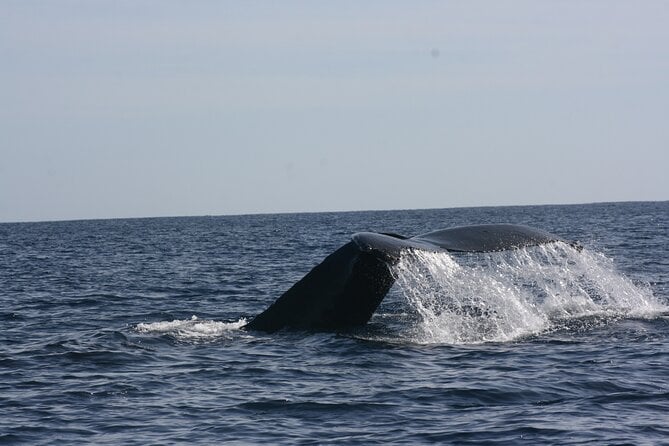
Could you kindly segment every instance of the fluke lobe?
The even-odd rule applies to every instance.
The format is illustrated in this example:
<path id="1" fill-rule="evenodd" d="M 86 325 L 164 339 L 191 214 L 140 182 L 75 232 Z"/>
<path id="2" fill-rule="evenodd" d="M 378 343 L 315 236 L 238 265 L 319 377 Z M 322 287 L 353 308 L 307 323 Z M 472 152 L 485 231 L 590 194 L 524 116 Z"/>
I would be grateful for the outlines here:
<path id="1" fill-rule="evenodd" d="M 274 332 L 285 328 L 298 330 L 327 331 L 349 328 L 362 325 L 368 321 L 395 281 L 391 269 L 399 260 L 402 252 L 410 249 L 434 252 L 490 252 L 514 249 L 561 241 L 580 249 L 578 243 L 566 241 L 557 236 L 542 230 L 521 225 L 505 224 L 492 224 L 457 227 L 439 230 L 409 238 L 394 234 L 362 232 L 353 235 L 352 240 L 331 254 L 275 301 L 272 305 L 246 325 L 244 329 Z"/>

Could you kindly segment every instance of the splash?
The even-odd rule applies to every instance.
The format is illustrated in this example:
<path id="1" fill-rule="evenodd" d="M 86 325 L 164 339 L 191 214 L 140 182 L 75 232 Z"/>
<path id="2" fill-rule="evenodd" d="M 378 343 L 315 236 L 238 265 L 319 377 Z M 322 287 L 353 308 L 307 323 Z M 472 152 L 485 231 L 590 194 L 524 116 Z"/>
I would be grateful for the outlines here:
<path id="1" fill-rule="evenodd" d="M 654 317 L 668 309 L 653 296 L 649 287 L 636 286 L 631 280 L 617 272 L 611 260 L 601 254 L 584 249 L 580 252 L 564 243 L 554 243 L 520 250 L 481 254 L 454 254 L 411 251 L 403 255 L 395 270 L 399 290 L 416 316 L 416 323 L 412 324 L 408 335 L 413 342 L 463 344 L 489 342 L 503 342 L 552 330 L 564 325 L 565 321 L 590 317 Z"/>
<path id="2" fill-rule="evenodd" d="M 219 339 L 246 325 L 247 321 L 243 318 L 235 322 L 224 322 L 209 320 L 200 320 L 195 315 L 189 319 L 137 324 L 136 329 L 139 333 L 156 334 L 163 334 L 171 336 L 179 340 L 194 341 L 207 341 Z"/>

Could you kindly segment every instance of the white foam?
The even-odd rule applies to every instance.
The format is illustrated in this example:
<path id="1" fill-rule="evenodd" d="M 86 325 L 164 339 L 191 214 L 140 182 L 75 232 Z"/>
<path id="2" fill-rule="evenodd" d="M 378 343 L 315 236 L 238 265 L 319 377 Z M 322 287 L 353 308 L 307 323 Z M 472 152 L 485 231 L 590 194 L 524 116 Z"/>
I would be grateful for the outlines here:
<path id="1" fill-rule="evenodd" d="M 412 251 L 404 254 L 395 269 L 399 289 L 409 305 L 418 314 L 418 321 L 408 332 L 411 342 L 460 344 L 464 343 L 503 342 L 547 331 L 566 320 L 591 316 L 636 317 L 655 317 L 669 309 L 654 297 L 649 287 L 637 287 L 632 281 L 616 271 L 612 261 L 601 254 L 584 249 L 580 252 L 562 242 L 547 245 L 497 253 L 457 255 Z"/>
<path id="2" fill-rule="evenodd" d="M 240 328 L 246 325 L 247 321 L 243 318 L 235 322 L 224 322 L 209 320 L 201 320 L 193 315 L 191 319 L 166 321 L 149 323 L 137 323 L 136 330 L 141 333 L 158 334 L 167 334 L 181 340 L 194 340 L 199 341 L 214 340 L 226 336 L 231 332 Z"/>

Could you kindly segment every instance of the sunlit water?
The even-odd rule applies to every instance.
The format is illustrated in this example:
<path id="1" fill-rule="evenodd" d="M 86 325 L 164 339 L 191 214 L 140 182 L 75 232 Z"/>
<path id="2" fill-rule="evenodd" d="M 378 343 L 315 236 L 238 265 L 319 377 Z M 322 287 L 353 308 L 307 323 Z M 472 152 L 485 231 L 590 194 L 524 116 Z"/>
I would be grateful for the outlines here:
<path id="1" fill-rule="evenodd" d="M 669 291 L 668 203 L 631 203 L 590 205 L 128 220 L 17 224 L 0 224 L 0 319 L 3 329 L 0 359 L 0 442 L 25 444 L 324 443 L 405 443 L 659 444 L 669 439 Z M 521 223 L 543 228 L 585 245 L 581 252 L 563 243 L 506 252 L 482 254 L 406 252 L 393 270 L 398 281 L 366 327 L 339 333 L 282 332 L 271 335 L 246 331 L 241 328 L 319 261 L 359 231 L 389 231 L 412 235 L 447 226 L 497 222 Z"/>

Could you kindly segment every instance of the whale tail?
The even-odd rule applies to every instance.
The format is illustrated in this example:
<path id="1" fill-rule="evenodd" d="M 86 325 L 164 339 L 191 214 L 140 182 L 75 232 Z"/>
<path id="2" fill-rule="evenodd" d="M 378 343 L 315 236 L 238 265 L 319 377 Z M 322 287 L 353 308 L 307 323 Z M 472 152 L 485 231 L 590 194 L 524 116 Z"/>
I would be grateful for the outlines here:
<path id="1" fill-rule="evenodd" d="M 245 328 L 269 332 L 274 332 L 285 327 L 303 330 L 331 330 L 362 325 L 368 321 L 395 281 L 386 259 L 372 253 L 362 252 L 356 243 L 351 241 L 330 255 L 287 291 L 265 311 L 253 319 Z"/>
<path id="2" fill-rule="evenodd" d="M 355 233 L 352 240 L 327 257 L 281 296 L 268 308 L 246 325 L 244 329 L 273 332 L 286 328 L 302 330 L 327 331 L 342 329 L 363 325 L 368 321 L 395 281 L 391 267 L 398 262 L 403 251 L 413 249 L 428 251 L 475 252 L 503 251 L 564 240 L 547 232 L 526 226 L 503 224 L 458 227 L 436 231 L 410 238 L 388 233 Z M 580 245 L 568 242 L 578 249 Z"/>

